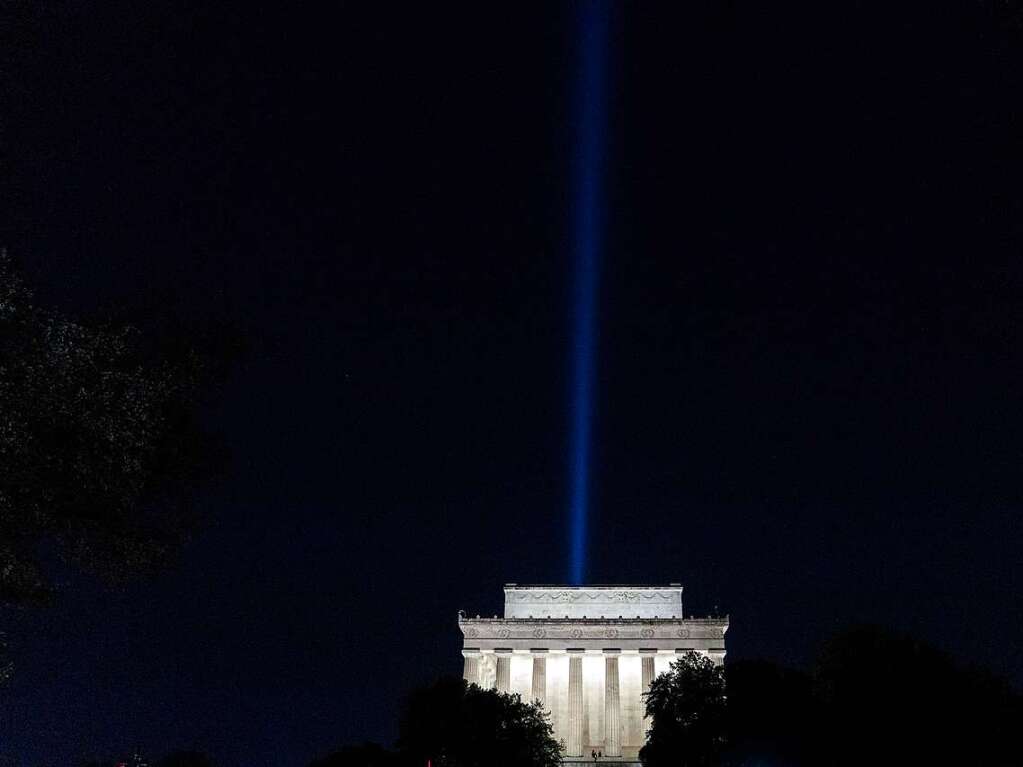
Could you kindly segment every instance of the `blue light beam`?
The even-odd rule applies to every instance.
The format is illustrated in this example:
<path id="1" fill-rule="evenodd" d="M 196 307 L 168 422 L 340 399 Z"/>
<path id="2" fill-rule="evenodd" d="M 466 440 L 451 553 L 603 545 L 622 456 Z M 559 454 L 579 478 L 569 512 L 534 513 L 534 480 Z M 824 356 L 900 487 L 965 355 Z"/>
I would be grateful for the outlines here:
<path id="1" fill-rule="evenodd" d="M 577 585 L 584 583 L 587 574 L 588 534 L 591 481 L 591 450 L 598 327 L 596 314 L 600 266 L 603 244 L 604 192 L 603 188 L 607 122 L 607 52 L 610 3 L 606 0 L 584 0 L 579 5 L 579 67 L 576 98 L 577 122 L 573 174 L 575 201 L 573 228 L 574 271 L 572 371 L 570 401 L 570 515 L 569 547 L 570 551 L 570 582 Z"/>

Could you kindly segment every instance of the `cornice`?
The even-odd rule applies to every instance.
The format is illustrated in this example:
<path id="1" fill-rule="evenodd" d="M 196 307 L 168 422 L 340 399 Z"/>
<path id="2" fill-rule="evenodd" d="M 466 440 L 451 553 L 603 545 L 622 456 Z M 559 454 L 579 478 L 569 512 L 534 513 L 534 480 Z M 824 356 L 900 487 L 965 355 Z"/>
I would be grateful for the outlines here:
<path id="1" fill-rule="evenodd" d="M 728 618 L 679 619 L 504 619 L 464 618 L 459 617 L 459 626 L 466 639 L 510 640 L 567 640 L 590 639 L 615 640 L 680 639 L 711 639 L 724 636 L 728 627 Z"/>
<path id="2" fill-rule="evenodd" d="M 577 618 L 560 616 L 556 617 L 544 617 L 506 618 L 494 616 L 490 618 L 478 616 L 472 617 L 460 613 L 458 617 L 459 624 L 467 624 L 471 623 L 482 624 L 563 624 L 567 625 L 586 624 L 606 624 L 610 623 L 621 624 L 678 624 L 682 623 L 699 625 L 704 624 L 709 625 L 728 624 L 729 616 L 718 616 L 675 618 L 659 618 L 627 617 L 621 616 L 616 618 L 608 617 L 593 617 Z"/>

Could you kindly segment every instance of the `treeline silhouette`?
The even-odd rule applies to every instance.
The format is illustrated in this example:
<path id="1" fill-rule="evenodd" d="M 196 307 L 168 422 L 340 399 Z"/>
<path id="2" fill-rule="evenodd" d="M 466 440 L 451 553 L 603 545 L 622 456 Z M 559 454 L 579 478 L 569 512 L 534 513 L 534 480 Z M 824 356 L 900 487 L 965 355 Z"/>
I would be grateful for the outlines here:
<path id="1" fill-rule="evenodd" d="M 921 641 L 877 627 L 860 627 L 845 632 L 826 642 L 810 671 L 789 669 L 768 661 L 735 661 L 721 668 L 694 652 L 681 657 L 668 673 L 657 676 L 646 701 L 648 744 L 640 754 L 646 767 L 851 767 L 855 765 L 950 765 L 976 767 L 1023 766 L 1023 698 L 1001 679 L 975 665 L 960 665 L 945 653 Z M 430 687 L 412 692 L 405 701 L 394 748 L 372 743 L 346 746 L 311 763 L 310 767 L 514 767 L 557 767 L 562 759 L 561 743 L 555 742 L 547 713 L 539 706 L 508 695 L 470 685 L 457 678 L 442 678 Z M 156 763 L 155 767 L 214 767 L 204 755 L 194 752 L 178 752 Z M 85 767 L 107 767 L 111 763 L 91 762 Z"/>
<path id="2" fill-rule="evenodd" d="M 675 680 L 659 677 L 666 692 L 661 711 L 648 699 L 646 726 L 655 734 L 659 726 L 672 727 L 661 715 L 676 713 L 686 731 L 684 737 L 664 739 L 668 747 L 653 755 L 647 748 L 641 756 L 647 767 L 850 767 L 854 765 L 949 765 L 981 767 L 1023 766 L 1023 698 L 1001 679 L 975 665 L 962 665 L 928 643 L 878 627 L 866 626 L 845 631 L 826 642 L 810 671 L 787 668 L 768 661 L 736 661 L 718 672 L 722 689 L 715 691 L 713 677 L 694 654 L 695 665 L 677 664 L 672 670 Z M 521 744 L 510 762 L 506 744 L 496 738 L 507 723 L 497 716 L 469 721 L 466 709 L 455 704 L 465 686 L 460 680 L 444 680 L 430 690 L 414 693 L 405 709 L 397 747 L 392 750 L 376 744 L 349 746 L 312 763 L 310 767 L 423 767 L 429 758 L 432 767 L 490 767 L 504 764 L 543 767 L 551 763 L 551 751 L 541 748 L 533 759 L 529 746 Z M 510 727 L 520 739 L 525 732 L 542 741 L 535 729 Z M 471 688 L 491 698 L 517 698 Z M 501 714 L 516 717 L 523 710 L 509 707 Z"/>
<path id="3" fill-rule="evenodd" d="M 698 663 L 680 664 L 672 669 L 676 690 L 697 689 L 696 699 L 687 701 L 679 718 L 677 700 L 648 698 L 647 712 L 651 726 L 650 744 L 641 756 L 648 767 L 703 765 L 775 765 L 844 767 L 854 765 L 970 765 L 998 767 L 1023 764 L 1019 738 L 1023 728 L 1023 699 L 1004 681 L 977 667 L 963 667 L 936 648 L 907 636 L 870 626 L 846 631 L 825 644 L 811 673 L 801 672 L 762 661 L 741 661 L 727 665 L 722 676 L 723 708 L 712 690 L 691 681 L 702 679 Z M 659 727 L 668 734 L 659 738 Z"/>

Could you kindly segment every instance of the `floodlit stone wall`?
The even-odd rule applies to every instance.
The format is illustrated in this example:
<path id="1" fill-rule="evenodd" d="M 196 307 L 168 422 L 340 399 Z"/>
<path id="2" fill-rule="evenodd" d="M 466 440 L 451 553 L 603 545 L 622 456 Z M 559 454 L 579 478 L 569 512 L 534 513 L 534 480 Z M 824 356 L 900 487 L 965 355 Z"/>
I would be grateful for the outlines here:
<path id="1" fill-rule="evenodd" d="M 612 586 L 604 587 L 522 586 L 511 584 L 505 588 L 505 617 L 486 618 L 458 616 L 463 636 L 464 675 L 468 682 L 518 694 L 525 700 L 541 700 L 550 713 L 556 736 L 565 743 L 567 757 L 588 758 L 591 751 L 599 750 L 607 757 L 635 759 L 645 740 L 644 703 L 642 696 L 656 674 L 664 673 L 679 654 L 692 650 L 706 654 L 719 663 L 724 662 L 727 618 L 684 618 L 682 611 L 682 586 Z"/>

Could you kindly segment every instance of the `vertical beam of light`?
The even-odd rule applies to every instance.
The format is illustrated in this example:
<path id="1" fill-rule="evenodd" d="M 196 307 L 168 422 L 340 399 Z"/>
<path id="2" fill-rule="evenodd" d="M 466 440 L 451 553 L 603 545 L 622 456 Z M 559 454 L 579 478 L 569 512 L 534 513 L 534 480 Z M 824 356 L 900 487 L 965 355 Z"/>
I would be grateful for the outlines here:
<path id="1" fill-rule="evenodd" d="M 596 315 L 600 265 L 603 242 L 604 193 L 603 186 L 607 112 L 607 60 L 609 0 L 583 0 L 579 6 L 579 68 L 576 86 L 576 130 L 573 160 L 573 253 L 574 279 L 570 408 L 569 515 L 570 581 L 577 586 L 585 581 L 587 570 L 592 424 L 594 416 L 594 383 L 598 329 Z"/>

